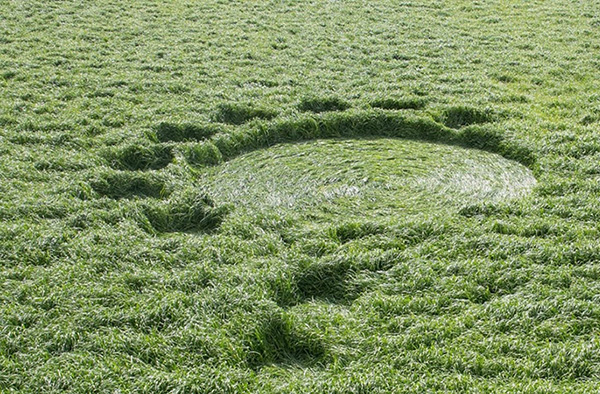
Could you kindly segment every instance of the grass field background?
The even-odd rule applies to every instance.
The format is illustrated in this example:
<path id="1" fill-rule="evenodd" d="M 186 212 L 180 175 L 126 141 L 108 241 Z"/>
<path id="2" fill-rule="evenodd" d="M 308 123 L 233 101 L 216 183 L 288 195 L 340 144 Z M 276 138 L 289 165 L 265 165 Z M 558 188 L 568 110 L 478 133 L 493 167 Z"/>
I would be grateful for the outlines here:
<path id="1" fill-rule="evenodd" d="M 76 393 L 334 392 L 377 393 L 395 392 L 592 393 L 600 391 L 600 59 L 600 3 L 596 1 L 184 1 L 0 1 L 0 393 Z M 352 201 L 357 173 L 395 184 L 397 188 L 375 188 L 355 205 Z M 501 179 L 490 198 L 447 186 L 452 178 L 457 185 Z M 424 182 L 405 184 L 401 171 Z M 286 204 L 270 190 L 280 190 L 293 205 Z M 254 173 L 249 190 L 237 186 Z M 400 157 L 397 167 L 382 158 Z M 422 166 L 406 170 L 416 158 Z M 314 157 L 311 163 L 294 157 Z"/>

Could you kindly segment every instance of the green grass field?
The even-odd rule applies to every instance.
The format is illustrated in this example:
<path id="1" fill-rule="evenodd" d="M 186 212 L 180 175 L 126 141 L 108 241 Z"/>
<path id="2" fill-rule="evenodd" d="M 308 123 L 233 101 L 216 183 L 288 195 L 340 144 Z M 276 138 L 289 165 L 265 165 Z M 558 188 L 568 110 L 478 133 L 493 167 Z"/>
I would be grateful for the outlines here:
<path id="1" fill-rule="evenodd" d="M 600 387 L 600 2 L 592 0 L 479 1 L 137 0 L 56 1 L 0 0 L 0 393 L 302 393 L 599 393 Z"/>

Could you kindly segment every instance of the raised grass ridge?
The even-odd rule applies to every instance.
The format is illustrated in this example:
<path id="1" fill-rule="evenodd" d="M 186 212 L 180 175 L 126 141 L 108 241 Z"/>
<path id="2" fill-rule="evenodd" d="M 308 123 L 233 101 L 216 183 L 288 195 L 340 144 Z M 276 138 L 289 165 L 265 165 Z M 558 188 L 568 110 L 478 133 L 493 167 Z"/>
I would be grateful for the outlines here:
<path id="1" fill-rule="evenodd" d="M 349 137 L 371 137 L 376 136 L 408 139 L 449 144 L 475 148 L 499 154 L 528 166 L 534 165 L 535 159 L 534 154 L 528 147 L 513 140 L 507 139 L 495 125 L 475 125 L 456 130 L 428 118 L 375 109 L 366 111 L 331 112 L 322 114 L 304 115 L 295 119 L 276 121 L 268 124 L 262 123 L 227 134 L 220 134 L 205 142 L 190 148 L 187 155 L 193 165 L 213 165 L 226 161 L 243 153 L 271 146 L 279 143 L 303 141 L 314 139 Z"/>

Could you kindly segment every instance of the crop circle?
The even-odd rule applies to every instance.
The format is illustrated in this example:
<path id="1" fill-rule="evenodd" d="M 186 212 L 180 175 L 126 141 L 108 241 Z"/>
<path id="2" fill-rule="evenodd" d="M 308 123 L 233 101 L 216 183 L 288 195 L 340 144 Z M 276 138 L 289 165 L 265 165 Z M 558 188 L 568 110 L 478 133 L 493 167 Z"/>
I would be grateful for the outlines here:
<path id="1" fill-rule="evenodd" d="M 402 139 L 384 138 L 367 139 L 330 139 L 281 144 L 242 155 L 211 169 L 208 174 L 210 192 L 217 202 L 232 204 L 241 211 L 277 212 L 283 214 L 295 213 L 317 220 L 339 215 L 347 217 L 386 217 L 458 207 L 469 203 L 502 201 L 521 197 L 531 190 L 536 181 L 529 169 L 520 164 L 493 153 L 451 145 Z"/>

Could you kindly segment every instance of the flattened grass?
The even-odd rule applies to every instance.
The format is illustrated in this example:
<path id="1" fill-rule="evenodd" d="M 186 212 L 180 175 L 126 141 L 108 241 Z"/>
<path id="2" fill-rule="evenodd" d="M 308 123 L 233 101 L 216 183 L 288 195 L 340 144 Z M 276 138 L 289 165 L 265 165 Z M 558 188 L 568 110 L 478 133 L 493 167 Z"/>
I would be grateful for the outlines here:
<path id="1" fill-rule="evenodd" d="M 496 155 L 477 150 L 430 143 L 384 138 L 366 139 L 336 139 L 279 145 L 240 156 L 207 172 L 208 176 L 209 192 L 218 202 L 236 205 L 238 211 L 286 214 L 298 214 L 308 222 L 330 222 L 338 213 L 342 220 L 363 220 L 409 215 L 419 212 L 425 214 L 433 210 L 447 210 L 469 204 L 504 201 L 527 195 L 536 184 L 530 169 Z"/>
<path id="2" fill-rule="evenodd" d="M 594 2 L 410 1 L 249 2 L 136 0 L 132 1 L 54 2 L 1 2 L 0 6 L 0 392 L 56 392 L 402 392 L 587 393 L 600 391 L 598 282 L 600 278 L 598 156 L 598 5 Z M 538 180 L 530 196 L 473 202 L 468 195 L 450 208 L 366 219 L 350 206 L 322 213 L 318 223 L 309 210 L 257 212 L 238 204 L 207 228 L 199 225 L 223 206 L 205 199 L 206 177 L 244 157 L 259 157 L 277 144 L 332 138 L 358 139 L 371 137 L 400 138 L 482 149 L 529 166 Z M 470 181 L 440 173 L 426 183 L 442 194 L 445 187 Z M 158 211 L 153 225 L 145 213 Z"/>

